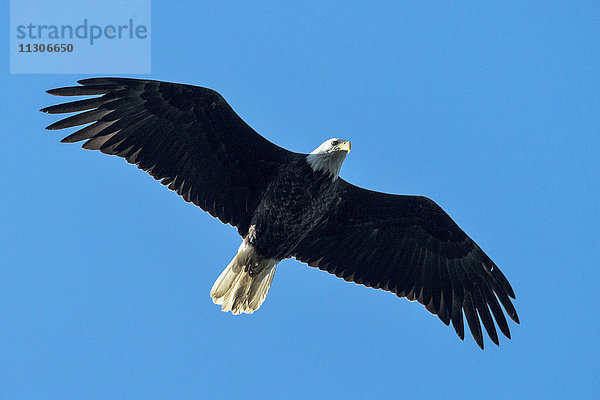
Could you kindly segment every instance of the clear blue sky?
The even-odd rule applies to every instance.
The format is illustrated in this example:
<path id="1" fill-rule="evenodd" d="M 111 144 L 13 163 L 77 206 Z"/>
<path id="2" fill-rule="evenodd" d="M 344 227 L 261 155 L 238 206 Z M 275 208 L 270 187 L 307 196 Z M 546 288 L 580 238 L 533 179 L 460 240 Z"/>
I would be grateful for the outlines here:
<path id="1" fill-rule="evenodd" d="M 291 260 L 281 263 L 266 302 L 256 314 L 236 317 L 220 312 L 208 295 L 213 282 L 237 250 L 240 240 L 234 229 L 214 220 L 121 159 L 59 143 L 60 134 L 42 129 L 56 119 L 37 110 L 56 101 L 43 90 L 73 83 L 84 75 L 8 75 L 8 39 L 1 42 L 5 65 L 2 81 L 0 229 L 0 398 L 11 399 L 385 398 L 597 398 L 599 392 L 598 359 L 599 241 L 600 3 L 591 1 L 472 2 L 446 3 L 420 1 L 334 5 L 303 1 L 276 5 L 183 1 L 175 7 L 155 0 L 152 8 L 152 78 L 207 86 L 218 90 L 248 123 L 267 138 L 287 148 L 306 153 L 331 136 L 351 139 L 353 150 L 342 168 L 342 177 L 358 185 L 387 192 L 427 195 L 437 201 L 504 271 L 518 295 L 515 304 L 523 324 L 511 324 L 513 339 L 480 351 L 469 334 L 464 342 L 420 305 L 387 293 L 355 285 Z"/>

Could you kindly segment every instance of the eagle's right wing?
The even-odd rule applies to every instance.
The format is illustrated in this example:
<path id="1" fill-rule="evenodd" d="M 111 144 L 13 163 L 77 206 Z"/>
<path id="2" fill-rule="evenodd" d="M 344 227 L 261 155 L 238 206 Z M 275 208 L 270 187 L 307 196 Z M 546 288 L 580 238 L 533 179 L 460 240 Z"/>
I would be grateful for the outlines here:
<path id="1" fill-rule="evenodd" d="M 258 134 L 243 121 L 217 92 L 201 87 L 156 81 L 120 78 L 95 78 L 78 81 L 82 85 L 49 90 L 50 94 L 60 96 L 79 96 L 98 95 L 102 96 L 46 107 L 40 111 L 52 114 L 85 111 L 51 124 L 47 129 L 54 130 L 89 124 L 63 139 L 63 143 L 86 140 L 82 147 L 122 157 L 146 171 L 188 201 L 192 202 L 223 222 L 237 227 L 241 235 L 246 235 L 252 214 L 266 185 L 274 176 L 279 164 L 295 154 L 273 144 Z"/>

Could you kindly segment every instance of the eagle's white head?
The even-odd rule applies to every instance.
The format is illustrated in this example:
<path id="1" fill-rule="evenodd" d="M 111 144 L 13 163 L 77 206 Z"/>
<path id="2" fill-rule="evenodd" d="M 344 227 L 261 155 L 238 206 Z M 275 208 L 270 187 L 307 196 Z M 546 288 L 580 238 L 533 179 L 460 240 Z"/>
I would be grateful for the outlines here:
<path id="1" fill-rule="evenodd" d="M 332 180 L 338 179 L 342 164 L 351 149 L 351 142 L 337 138 L 332 138 L 323 143 L 309 154 L 307 155 L 306 159 L 313 171 L 321 171 L 332 176 Z"/>

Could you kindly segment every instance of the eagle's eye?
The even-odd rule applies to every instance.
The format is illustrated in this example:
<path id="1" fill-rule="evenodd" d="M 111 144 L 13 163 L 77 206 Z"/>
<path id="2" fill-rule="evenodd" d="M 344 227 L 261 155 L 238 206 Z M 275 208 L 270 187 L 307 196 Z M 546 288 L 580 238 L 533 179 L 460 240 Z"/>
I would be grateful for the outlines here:
<path id="1" fill-rule="evenodd" d="M 335 146 L 339 144 L 339 141 L 337 140 L 335 140 L 331 142 L 331 145 Z"/>

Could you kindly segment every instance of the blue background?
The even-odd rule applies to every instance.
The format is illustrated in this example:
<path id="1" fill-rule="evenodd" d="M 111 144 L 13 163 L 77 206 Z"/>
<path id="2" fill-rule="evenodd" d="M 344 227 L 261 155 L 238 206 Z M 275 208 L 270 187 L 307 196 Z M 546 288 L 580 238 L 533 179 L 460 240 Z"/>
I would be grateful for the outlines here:
<path id="1" fill-rule="evenodd" d="M 517 293 L 516 306 L 523 324 L 510 326 L 514 337 L 480 351 L 469 334 L 464 342 L 420 305 L 387 293 L 355 285 L 288 259 L 280 264 L 267 300 L 256 314 L 236 317 L 220 312 L 208 295 L 213 282 L 234 255 L 240 241 L 234 229 L 211 218 L 120 159 L 58 143 L 62 133 L 42 130 L 55 119 L 36 110 L 57 101 L 43 90 L 71 84 L 85 75 L 8 75 L 8 37 L 1 43 L 6 59 L 2 83 L 0 227 L 0 398 L 12 399 L 373 398 L 598 398 L 598 270 L 600 81 L 599 25 L 600 3 L 592 1 L 558 2 L 391 2 L 372 5 L 305 2 L 243 5 L 184 1 L 175 6 L 153 2 L 152 78 L 203 85 L 217 89 L 249 124 L 274 143 L 306 153 L 331 136 L 350 139 L 354 147 L 342 170 L 342 177 L 358 185 L 389 192 L 426 195 L 438 202 L 505 272 Z"/>

